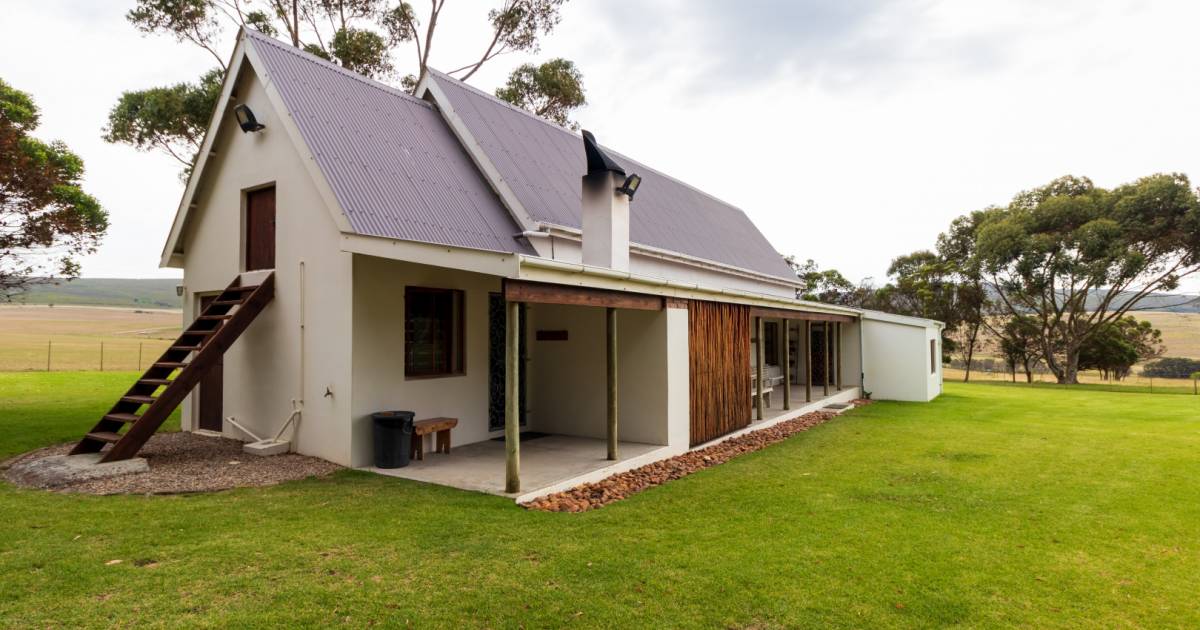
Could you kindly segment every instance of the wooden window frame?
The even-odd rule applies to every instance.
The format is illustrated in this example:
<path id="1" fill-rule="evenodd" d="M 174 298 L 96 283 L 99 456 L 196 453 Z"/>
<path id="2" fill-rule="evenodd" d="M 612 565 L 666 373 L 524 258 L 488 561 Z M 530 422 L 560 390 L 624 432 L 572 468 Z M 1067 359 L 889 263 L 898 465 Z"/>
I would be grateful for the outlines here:
<path id="1" fill-rule="evenodd" d="M 466 347 L 465 325 L 466 313 L 465 292 L 460 289 L 454 289 L 411 286 L 406 286 L 404 304 L 404 351 L 403 356 L 405 379 L 410 380 L 456 377 L 466 375 Z M 441 295 L 451 295 L 451 333 L 446 360 L 447 369 L 434 371 L 416 370 L 410 361 L 410 350 L 412 343 L 412 334 L 410 323 L 413 317 L 412 308 L 412 294 Z"/>
<path id="2" fill-rule="evenodd" d="M 937 339 L 930 339 L 930 367 L 931 369 L 930 374 L 937 374 Z"/>

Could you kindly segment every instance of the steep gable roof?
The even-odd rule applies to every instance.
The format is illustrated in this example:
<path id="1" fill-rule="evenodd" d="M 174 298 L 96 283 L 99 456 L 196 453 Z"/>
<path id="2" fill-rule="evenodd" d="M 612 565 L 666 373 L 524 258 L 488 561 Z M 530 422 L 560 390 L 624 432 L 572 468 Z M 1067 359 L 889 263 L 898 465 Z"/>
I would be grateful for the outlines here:
<path id="1" fill-rule="evenodd" d="M 449 102 L 445 104 L 461 120 L 518 201 L 523 212 L 537 222 L 577 229 L 582 228 L 580 176 L 586 171 L 581 136 L 522 110 L 439 72 L 431 71 L 430 76 Z M 630 172 L 644 177 L 631 210 L 631 242 L 788 280 L 795 281 L 794 273 L 742 210 L 605 147 Z"/>
<path id="2" fill-rule="evenodd" d="M 245 33 L 263 63 L 264 80 L 274 85 L 355 232 L 360 234 L 494 251 L 532 253 L 532 249 L 515 235 L 521 232 L 432 106 L 403 92 L 353 73 L 274 39 L 249 30 Z"/>

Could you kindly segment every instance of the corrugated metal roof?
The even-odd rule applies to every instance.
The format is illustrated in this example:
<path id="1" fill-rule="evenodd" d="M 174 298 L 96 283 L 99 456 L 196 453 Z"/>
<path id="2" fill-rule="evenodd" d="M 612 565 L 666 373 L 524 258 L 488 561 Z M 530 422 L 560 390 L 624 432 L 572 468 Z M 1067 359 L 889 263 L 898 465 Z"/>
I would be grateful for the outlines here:
<path id="1" fill-rule="evenodd" d="M 581 136 L 504 102 L 443 74 L 431 73 L 457 113 L 525 209 L 535 220 L 578 229 L 582 227 L 580 177 L 587 171 Z M 605 147 L 628 172 L 641 174 L 643 180 L 631 208 L 631 240 L 637 243 L 795 281 L 794 273 L 742 210 Z"/>
<path id="2" fill-rule="evenodd" d="M 436 110 L 425 102 L 247 29 L 245 35 L 265 66 L 262 70 L 277 90 L 354 230 L 360 234 L 502 252 L 535 253 L 526 243 L 514 237 L 519 229 Z"/>

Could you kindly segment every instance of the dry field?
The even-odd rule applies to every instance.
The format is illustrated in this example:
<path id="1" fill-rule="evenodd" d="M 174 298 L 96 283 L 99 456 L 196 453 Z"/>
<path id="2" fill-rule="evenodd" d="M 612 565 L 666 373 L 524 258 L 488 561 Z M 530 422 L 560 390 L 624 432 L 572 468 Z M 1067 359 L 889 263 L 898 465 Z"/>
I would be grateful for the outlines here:
<path id="1" fill-rule="evenodd" d="M 1162 331 L 1164 343 L 1167 347 L 1166 356 L 1200 359 L 1200 313 L 1142 312 L 1138 312 L 1133 315 L 1141 320 L 1149 321 L 1155 327 Z"/>
<path id="2" fill-rule="evenodd" d="M 46 370 L 48 352 L 50 370 L 137 370 L 156 358 L 180 332 L 181 316 L 180 311 L 101 307 L 0 305 L 0 371 Z"/>

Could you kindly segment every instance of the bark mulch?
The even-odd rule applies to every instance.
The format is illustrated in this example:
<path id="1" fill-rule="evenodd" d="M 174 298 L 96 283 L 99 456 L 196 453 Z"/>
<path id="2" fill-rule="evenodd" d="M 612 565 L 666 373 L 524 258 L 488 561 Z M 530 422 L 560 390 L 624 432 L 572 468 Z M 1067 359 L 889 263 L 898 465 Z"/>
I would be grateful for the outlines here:
<path id="1" fill-rule="evenodd" d="M 686 453 L 615 475 L 594 483 L 584 484 L 566 491 L 544 496 L 525 504 L 528 509 L 559 512 L 582 512 L 602 507 L 645 490 L 725 462 L 743 454 L 756 451 L 789 438 L 793 435 L 830 420 L 840 414 L 829 411 L 815 411 L 775 425 L 724 441 L 706 448 Z M 872 401 L 866 399 L 852 400 L 852 407 L 864 406 Z"/>
<path id="2" fill-rule="evenodd" d="M 320 459 L 292 453 L 267 457 L 243 454 L 241 441 L 186 432 L 168 432 L 154 435 L 138 455 L 147 459 L 150 471 L 139 473 L 81 482 L 54 489 L 61 491 L 100 494 L 167 494 L 216 491 L 240 487 L 267 486 L 312 476 L 323 476 L 339 470 L 341 466 Z M 9 460 L 1 467 L 9 481 L 18 481 L 7 474 L 12 465 L 28 459 L 65 454 L 75 445 L 68 443 L 36 450 Z"/>

